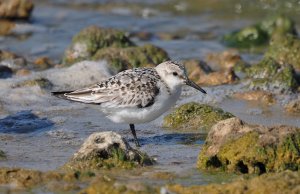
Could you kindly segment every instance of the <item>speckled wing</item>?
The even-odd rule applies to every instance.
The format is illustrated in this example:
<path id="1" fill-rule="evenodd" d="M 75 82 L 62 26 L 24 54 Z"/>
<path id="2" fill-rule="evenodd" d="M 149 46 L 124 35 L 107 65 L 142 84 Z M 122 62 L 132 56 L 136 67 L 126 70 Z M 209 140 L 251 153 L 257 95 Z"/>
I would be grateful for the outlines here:
<path id="1" fill-rule="evenodd" d="M 157 84 L 159 80 L 159 76 L 156 71 L 156 70 L 148 68 L 137 69 L 127 70 L 120 73 L 108 79 L 90 87 L 81 89 L 65 94 L 66 98 L 70 100 L 91 104 L 101 104 L 102 107 L 112 108 L 123 107 L 137 107 L 141 108 L 150 106 L 154 103 L 155 99 L 159 92 L 159 88 Z"/>

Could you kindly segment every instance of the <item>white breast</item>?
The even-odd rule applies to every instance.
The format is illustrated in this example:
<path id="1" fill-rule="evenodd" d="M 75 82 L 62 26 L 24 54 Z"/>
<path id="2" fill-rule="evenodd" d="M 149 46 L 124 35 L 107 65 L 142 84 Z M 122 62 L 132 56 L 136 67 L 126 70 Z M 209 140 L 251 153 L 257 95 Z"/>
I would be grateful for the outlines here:
<path id="1" fill-rule="evenodd" d="M 155 100 L 154 104 L 148 107 L 144 108 L 140 108 L 136 107 L 132 108 L 118 108 L 107 110 L 103 110 L 107 115 L 108 118 L 114 122 L 119 123 L 136 124 L 148 122 L 153 120 L 157 118 L 172 107 L 176 102 L 180 96 L 181 92 L 181 87 L 176 88 L 175 90 L 170 93 L 164 85 L 160 85 L 160 91 L 158 95 L 155 99 Z"/>

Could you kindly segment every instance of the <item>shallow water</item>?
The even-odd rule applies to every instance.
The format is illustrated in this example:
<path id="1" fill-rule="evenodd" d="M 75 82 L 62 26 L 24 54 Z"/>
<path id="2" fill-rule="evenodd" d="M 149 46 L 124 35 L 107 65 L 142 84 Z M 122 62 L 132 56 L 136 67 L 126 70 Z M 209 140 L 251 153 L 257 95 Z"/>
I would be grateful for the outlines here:
<path id="1" fill-rule="evenodd" d="M 218 37 L 227 32 L 250 23 L 257 19 L 237 18 L 231 20 L 216 18 L 206 12 L 191 16 L 177 16 L 156 10 L 154 16 L 148 17 L 137 14 L 129 9 L 116 9 L 107 12 L 91 9 L 78 10 L 78 7 L 62 6 L 68 1 L 61 1 L 57 0 L 55 5 L 48 3 L 37 3 L 30 24 L 20 24 L 16 30 L 17 35 L 0 39 L 0 49 L 11 50 L 32 60 L 40 56 L 47 56 L 57 62 L 61 60 L 64 50 L 69 44 L 74 34 L 78 33 L 81 29 L 90 25 L 96 25 L 121 29 L 130 32 L 146 31 L 154 33 L 159 32 L 171 32 L 184 29 L 188 31 L 187 35 L 182 39 L 165 41 L 155 38 L 145 41 L 134 39 L 137 44 L 151 43 L 166 49 L 172 59 L 179 60 L 190 58 L 202 59 L 207 53 L 221 51 L 226 48 L 219 42 Z M 127 125 L 115 124 L 105 118 L 103 114 L 94 107 L 86 105 L 67 102 L 51 96 L 49 91 L 46 92 L 34 87 L 11 90 L 9 86 L 19 81 L 15 77 L 2 82 L 1 100 L 6 110 L 0 116 L 0 146 L 8 155 L 8 159 L 0 162 L 0 166 L 16 166 L 44 170 L 55 169 L 64 164 L 80 146 L 88 135 L 94 132 L 112 130 L 124 135 L 133 144 L 132 137 Z M 218 174 L 208 174 L 194 169 L 197 157 L 206 135 L 188 131 L 180 133 L 160 128 L 163 116 L 154 121 L 146 124 L 136 126 L 138 136 L 143 146 L 141 149 L 157 159 L 157 165 L 153 168 L 157 171 L 166 171 L 178 174 L 182 177 L 174 181 L 186 184 L 204 184 L 212 182 L 221 182 L 225 180 L 229 180 L 228 175 Z M 242 85 L 234 85 L 205 88 L 209 94 L 205 96 L 190 89 L 185 89 L 178 105 L 192 101 L 207 103 L 218 106 L 251 123 L 269 125 L 282 124 L 300 126 L 299 115 L 286 115 L 280 106 L 264 107 L 226 98 L 234 92 L 243 90 Z M 32 77 L 43 75 L 55 83 L 54 89 L 78 88 L 99 80 L 90 79 L 93 70 L 87 69 L 79 75 L 77 69 L 55 69 L 33 74 Z M 8 133 L 5 127 L 12 119 L 21 120 L 18 126 L 25 130 L 20 133 Z M 257 61 L 262 55 L 244 53 L 243 57 L 248 61 Z M 208 39 L 194 35 L 198 33 L 211 33 L 214 38 Z M 106 71 L 105 75 L 96 74 L 93 76 L 100 80 L 108 76 Z M 38 124 L 38 130 L 31 130 L 36 128 Z"/>

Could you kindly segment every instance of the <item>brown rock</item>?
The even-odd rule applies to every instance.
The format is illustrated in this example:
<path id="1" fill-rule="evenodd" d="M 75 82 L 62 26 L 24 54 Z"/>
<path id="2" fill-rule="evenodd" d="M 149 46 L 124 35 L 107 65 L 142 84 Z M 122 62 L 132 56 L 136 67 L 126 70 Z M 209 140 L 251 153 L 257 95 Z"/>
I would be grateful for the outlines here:
<path id="1" fill-rule="evenodd" d="M 200 85 L 213 86 L 227 84 L 231 84 L 238 80 L 239 78 L 237 77 L 232 69 L 227 69 L 229 70 L 224 70 L 210 73 L 206 75 L 201 76 L 198 81 L 195 82 Z"/>
<path id="2" fill-rule="evenodd" d="M 211 66 L 216 68 L 217 69 L 228 69 L 232 68 L 239 63 L 243 62 L 242 59 L 237 50 L 230 49 L 232 50 L 228 50 L 218 53 L 211 53 L 207 54 L 206 59 L 206 60 Z"/>
<path id="3" fill-rule="evenodd" d="M 13 29 L 15 28 L 15 23 L 7 20 L 0 20 L 0 34 L 1 36 L 5 36 L 11 34 Z"/>
<path id="4" fill-rule="evenodd" d="M 287 112 L 292 113 L 300 113 L 300 99 L 295 99 L 297 100 L 294 100 L 290 102 L 284 107 Z"/>
<path id="5" fill-rule="evenodd" d="M 207 74 L 208 73 L 212 72 L 211 68 L 205 63 L 205 62 L 194 59 L 189 59 L 191 60 L 187 60 L 183 61 L 183 63 L 186 68 L 188 76 L 190 79 L 196 82 L 200 79 L 199 78 Z"/>
<path id="6" fill-rule="evenodd" d="M 27 76 L 31 74 L 31 71 L 27 69 L 21 69 L 17 71 L 16 74 L 18 76 Z"/>
<path id="7" fill-rule="evenodd" d="M 55 66 L 54 62 L 53 62 L 47 57 L 39 57 L 41 58 L 37 58 L 34 62 L 34 68 L 38 69 L 39 70 L 44 70 Z"/>
<path id="8" fill-rule="evenodd" d="M 264 103 L 269 105 L 274 103 L 275 102 L 274 95 L 272 93 L 265 91 L 257 90 L 255 91 L 249 91 L 240 93 L 236 93 L 232 96 L 235 98 L 250 101 L 256 101 Z"/>
<path id="9" fill-rule="evenodd" d="M 31 0 L 0 0 L 0 18 L 13 19 L 28 19 L 30 16 L 34 6 Z"/>

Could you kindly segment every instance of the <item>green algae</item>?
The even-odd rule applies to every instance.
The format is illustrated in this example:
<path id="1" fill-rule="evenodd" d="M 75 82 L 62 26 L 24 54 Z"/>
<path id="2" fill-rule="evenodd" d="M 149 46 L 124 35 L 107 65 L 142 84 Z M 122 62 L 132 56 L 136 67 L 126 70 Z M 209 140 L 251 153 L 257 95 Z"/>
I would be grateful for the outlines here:
<path id="1" fill-rule="evenodd" d="M 270 57 L 277 61 L 278 63 L 283 64 L 288 64 L 292 65 L 295 69 L 299 71 L 300 69 L 300 40 L 298 37 L 291 35 L 288 35 L 284 36 L 274 36 L 270 45 L 266 53 L 265 54 L 266 57 Z"/>
<path id="2" fill-rule="evenodd" d="M 233 32 L 224 36 L 223 41 L 227 46 L 239 48 L 249 48 L 253 47 L 266 46 L 274 35 L 283 37 L 289 34 L 296 35 L 296 30 L 294 22 L 290 18 L 283 16 L 274 17 L 268 18 L 258 23 Z"/>
<path id="3" fill-rule="evenodd" d="M 274 59 L 265 57 L 263 60 L 256 64 L 250 67 L 245 70 L 247 76 L 251 78 L 249 85 L 250 89 L 258 89 L 275 92 L 280 92 L 278 93 L 289 91 L 294 91 L 298 88 L 298 84 L 295 71 L 291 65 L 282 65 L 280 64 L 276 61 Z"/>
<path id="4" fill-rule="evenodd" d="M 150 44 L 146 44 L 146 45 L 138 47 L 118 48 L 108 48 L 99 50 L 93 57 L 93 60 L 107 60 L 110 65 L 110 69 L 115 73 L 131 68 L 153 66 L 169 59 L 168 55 L 164 50 L 160 48 Z"/>
<path id="5" fill-rule="evenodd" d="M 262 134 L 256 131 L 251 131 L 244 134 L 238 138 L 230 138 L 223 144 L 215 155 L 208 155 L 206 154 L 211 145 L 206 142 L 201 151 L 199 157 L 197 164 L 198 168 L 203 169 L 217 170 L 240 173 L 259 174 L 267 172 L 280 172 L 288 169 L 296 171 L 300 169 L 300 132 L 298 128 L 297 132 L 288 134 L 284 137 L 280 138 L 278 143 L 270 143 L 260 141 Z"/>
<path id="6" fill-rule="evenodd" d="M 248 179 L 236 180 L 230 183 L 224 184 L 213 184 L 196 186 L 168 185 L 167 188 L 169 191 L 174 192 L 180 194 L 185 194 L 208 193 L 212 194 L 239 193 L 249 194 L 264 193 L 288 193 L 295 194 L 300 192 L 299 183 L 300 185 L 300 173 L 298 172 L 285 171 L 280 173 L 276 173 L 264 174 L 264 175 Z"/>
<path id="7" fill-rule="evenodd" d="M 211 126 L 218 122 L 218 121 L 233 117 L 232 113 L 225 112 L 221 109 L 213 107 L 208 105 L 195 103 L 196 102 L 191 102 L 193 103 L 189 103 L 179 106 L 181 107 L 176 108 L 175 111 L 168 115 L 164 118 L 163 126 L 169 128 L 182 130 L 202 130 L 206 132 L 211 128 Z"/>

